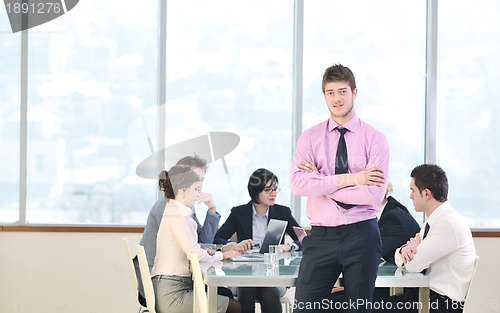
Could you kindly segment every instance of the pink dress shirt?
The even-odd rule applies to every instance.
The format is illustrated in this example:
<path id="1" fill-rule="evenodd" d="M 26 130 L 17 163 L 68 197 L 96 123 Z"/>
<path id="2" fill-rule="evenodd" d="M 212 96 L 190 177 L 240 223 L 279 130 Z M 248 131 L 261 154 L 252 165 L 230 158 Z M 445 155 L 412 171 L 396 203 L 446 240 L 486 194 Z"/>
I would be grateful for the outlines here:
<path id="1" fill-rule="evenodd" d="M 338 188 L 338 178 L 335 174 L 335 158 L 340 134 L 335 128 L 339 125 L 331 118 L 304 131 L 298 140 L 291 167 L 291 187 L 293 194 L 301 196 L 307 196 L 306 212 L 312 226 L 336 226 L 354 223 L 375 218 L 380 208 L 380 203 L 384 197 L 388 181 L 389 165 L 389 144 L 384 134 L 355 116 L 342 126 L 348 129 L 345 135 L 346 144 L 348 153 L 348 173 L 355 173 L 376 166 L 384 170 L 385 184 L 381 187 L 364 185 Z M 301 170 L 296 166 L 301 162 L 310 160 L 314 163 L 319 172 L 310 173 Z M 348 210 L 342 208 L 334 201 L 325 195 L 333 192 L 336 200 L 350 204 L 356 204 L 356 206 Z"/>
<path id="2" fill-rule="evenodd" d="M 200 262 L 209 261 L 218 261 L 223 259 L 223 252 L 217 252 L 211 257 L 197 242 L 197 224 L 192 217 L 193 210 L 179 202 L 171 199 L 166 205 L 157 235 L 157 251 L 153 268 L 151 275 L 153 277 L 157 275 L 191 276 L 188 255 L 192 252 L 197 254 Z"/>

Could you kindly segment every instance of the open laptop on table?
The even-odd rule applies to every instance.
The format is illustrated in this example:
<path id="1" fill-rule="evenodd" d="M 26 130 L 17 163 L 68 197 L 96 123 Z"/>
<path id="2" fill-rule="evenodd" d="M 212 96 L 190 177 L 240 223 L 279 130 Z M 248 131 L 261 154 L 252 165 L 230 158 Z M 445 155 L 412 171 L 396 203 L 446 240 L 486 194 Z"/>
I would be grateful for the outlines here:
<path id="1" fill-rule="evenodd" d="M 281 242 L 285 232 L 288 222 L 283 220 L 271 219 L 268 224 L 263 242 L 260 246 L 259 253 L 245 253 L 239 256 L 230 258 L 228 259 L 237 262 L 262 261 L 264 260 L 264 253 L 269 253 L 269 245 L 279 245 Z"/>
<path id="2" fill-rule="evenodd" d="M 302 241 L 307 235 L 307 234 L 304 228 L 295 226 L 293 226 L 294 231 L 297 236 L 301 244 L 302 242 Z"/>

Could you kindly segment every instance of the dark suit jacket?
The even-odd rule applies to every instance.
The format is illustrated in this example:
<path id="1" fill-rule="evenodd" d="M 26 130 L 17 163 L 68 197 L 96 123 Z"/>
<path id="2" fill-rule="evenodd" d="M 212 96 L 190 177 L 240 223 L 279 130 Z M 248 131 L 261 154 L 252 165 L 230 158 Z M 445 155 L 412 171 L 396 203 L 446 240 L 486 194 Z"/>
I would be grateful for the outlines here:
<path id="1" fill-rule="evenodd" d="M 226 244 L 235 232 L 237 235 L 237 242 L 247 239 L 253 239 L 252 221 L 253 215 L 252 201 L 244 205 L 233 207 L 229 216 L 227 219 L 217 232 L 215 236 L 214 243 L 217 244 Z M 287 227 L 285 232 L 292 238 L 295 244 L 297 244 L 300 250 L 301 245 L 293 229 L 293 226 L 299 226 L 299 225 L 292 215 L 289 207 L 276 204 L 269 208 L 268 215 L 268 220 L 273 219 L 284 220 L 288 222 Z M 284 242 L 284 237 L 282 242 Z"/>
<path id="2" fill-rule="evenodd" d="M 415 220 L 409 212 L 406 207 L 390 196 L 389 197 L 385 207 L 378 222 L 382 243 L 382 256 L 387 262 L 394 263 L 394 256 L 395 250 L 407 242 L 411 238 L 415 236 L 420 230 L 420 226 Z"/>

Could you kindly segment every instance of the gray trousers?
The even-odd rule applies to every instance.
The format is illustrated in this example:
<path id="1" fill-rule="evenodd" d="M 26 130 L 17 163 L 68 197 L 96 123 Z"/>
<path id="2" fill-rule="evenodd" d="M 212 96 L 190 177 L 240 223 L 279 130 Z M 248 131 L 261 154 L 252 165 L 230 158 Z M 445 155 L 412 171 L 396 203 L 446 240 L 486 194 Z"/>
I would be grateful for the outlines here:
<path id="1" fill-rule="evenodd" d="M 193 308 L 194 294 L 192 286 L 192 277 L 173 276 L 159 275 L 152 278 L 153 285 L 155 293 L 156 309 L 157 313 L 193 313 Z M 218 295 L 217 304 L 218 302 L 217 312 L 224 313 L 227 309 L 229 301 L 228 297 Z"/>

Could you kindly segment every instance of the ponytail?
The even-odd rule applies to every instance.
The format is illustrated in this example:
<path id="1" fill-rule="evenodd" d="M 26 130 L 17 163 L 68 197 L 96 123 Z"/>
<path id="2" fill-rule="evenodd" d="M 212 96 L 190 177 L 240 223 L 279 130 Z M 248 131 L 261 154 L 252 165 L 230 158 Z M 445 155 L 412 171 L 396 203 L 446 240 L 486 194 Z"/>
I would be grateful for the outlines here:
<path id="1" fill-rule="evenodd" d="M 159 190 L 164 192 L 164 197 L 170 199 L 174 199 L 175 197 L 174 192 L 172 186 L 172 182 L 171 182 L 167 171 L 163 170 L 160 174 L 159 177 L 158 186 Z"/>
<path id="2" fill-rule="evenodd" d="M 179 190 L 181 189 L 190 187 L 194 182 L 201 181 L 200 177 L 189 167 L 176 165 L 171 168 L 168 172 L 164 170 L 160 173 L 159 178 L 158 186 L 160 190 L 164 192 L 164 197 L 170 199 L 174 199 Z"/>

